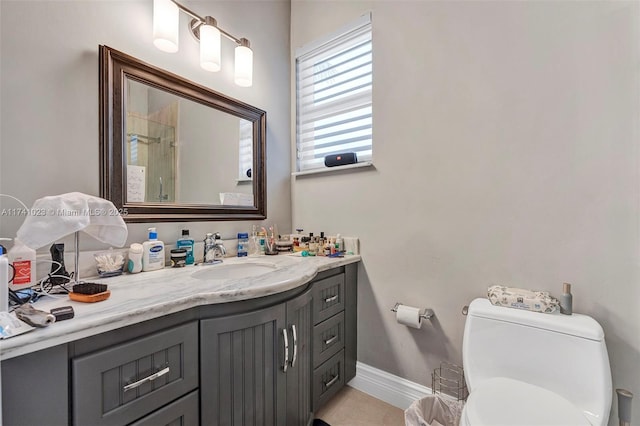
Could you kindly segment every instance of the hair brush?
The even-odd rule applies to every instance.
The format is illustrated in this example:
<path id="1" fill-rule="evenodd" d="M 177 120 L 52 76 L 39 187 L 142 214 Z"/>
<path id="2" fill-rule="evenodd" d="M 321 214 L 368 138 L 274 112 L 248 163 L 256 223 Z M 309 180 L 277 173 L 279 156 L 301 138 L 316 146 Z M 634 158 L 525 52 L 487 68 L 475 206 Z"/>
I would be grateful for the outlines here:
<path id="1" fill-rule="evenodd" d="M 110 292 L 105 284 L 93 283 L 81 283 L 73 285 L 72 292 L 68 294 L 70 299 L 76 301 L 90 303 L 101 301 L 109 298 Z"/>

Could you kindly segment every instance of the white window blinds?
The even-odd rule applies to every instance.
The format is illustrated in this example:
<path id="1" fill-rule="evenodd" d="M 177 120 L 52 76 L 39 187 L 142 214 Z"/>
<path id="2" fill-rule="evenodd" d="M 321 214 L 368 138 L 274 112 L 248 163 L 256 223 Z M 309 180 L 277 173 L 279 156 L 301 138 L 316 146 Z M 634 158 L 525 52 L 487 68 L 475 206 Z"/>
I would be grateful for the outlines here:
<path id="1" fill-rule="evenodd" d="M 297 140 L 297 155 L 298 171 L 305 171 L 324 167 L 324 159 L 326 155 L 349 152 L 355 152 L 359 162 L 372 160 L 372 43 L 370 15 L 365 15 L 357 22 L 333 36 L 302 49 L 296 54 Z"/>
<path id="2" fill-rule="evenodd" d="M 252 180 L 253 157 L 252 153 L 253 145 L 253 122 L 239 118 L 239 158 L 238 181 Z"/>

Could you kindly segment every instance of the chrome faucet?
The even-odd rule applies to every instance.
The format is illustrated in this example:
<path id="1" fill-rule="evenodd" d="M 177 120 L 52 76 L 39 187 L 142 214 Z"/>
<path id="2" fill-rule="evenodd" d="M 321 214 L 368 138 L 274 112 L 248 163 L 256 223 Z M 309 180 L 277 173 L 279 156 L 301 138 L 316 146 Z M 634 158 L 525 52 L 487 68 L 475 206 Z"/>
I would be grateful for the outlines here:
<path id="1" fill-rule="evenodd" d="M 213 264 L 222 262 L 221 258 L 226 255 L 226 249 L 222 242 L 218 242 L 221 238 L 220 234 L 216 232 L 217 233 L 207 233 L 204 242 L 204 249 L 203 264 Z"/>

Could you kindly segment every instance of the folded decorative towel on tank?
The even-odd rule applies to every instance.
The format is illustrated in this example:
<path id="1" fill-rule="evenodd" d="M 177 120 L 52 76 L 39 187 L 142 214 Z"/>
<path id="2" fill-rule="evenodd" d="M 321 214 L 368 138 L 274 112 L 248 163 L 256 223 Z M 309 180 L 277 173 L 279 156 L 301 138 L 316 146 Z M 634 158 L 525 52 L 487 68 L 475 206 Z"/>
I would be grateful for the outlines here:
<path id="1" fill-rule="evenodd" d="M 515 308 L 544 313 L 554 313 L 559 307 L 559 301 L 547 292 L 541 291 L 534 291 L 497 285 L 488 288 L 488 298 L 493 305 Z"/>

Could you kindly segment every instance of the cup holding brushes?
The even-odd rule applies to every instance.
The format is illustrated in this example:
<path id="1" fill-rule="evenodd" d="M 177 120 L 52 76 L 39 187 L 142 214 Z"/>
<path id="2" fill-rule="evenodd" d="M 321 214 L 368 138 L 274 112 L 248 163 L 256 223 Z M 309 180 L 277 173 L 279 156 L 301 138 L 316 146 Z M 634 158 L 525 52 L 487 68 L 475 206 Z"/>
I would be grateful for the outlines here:
<path id="1" fill-rule="evenodd" d="M 55 316 L 48 312 L 43 311 L 36 309 L 31 305 L 27 303 L 20 306 L 14 311 L 18 319 L 19 319 L 34 327 L 38 327 L 41 328 L 46 327 L 55 322 L 56 320 Z"/>

